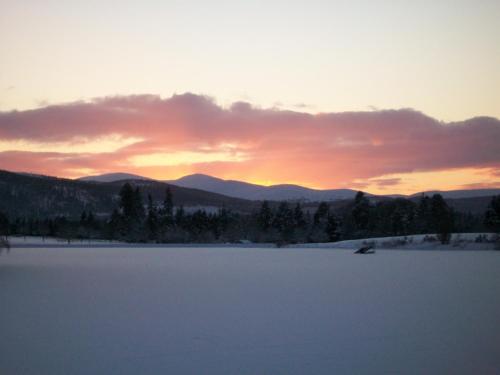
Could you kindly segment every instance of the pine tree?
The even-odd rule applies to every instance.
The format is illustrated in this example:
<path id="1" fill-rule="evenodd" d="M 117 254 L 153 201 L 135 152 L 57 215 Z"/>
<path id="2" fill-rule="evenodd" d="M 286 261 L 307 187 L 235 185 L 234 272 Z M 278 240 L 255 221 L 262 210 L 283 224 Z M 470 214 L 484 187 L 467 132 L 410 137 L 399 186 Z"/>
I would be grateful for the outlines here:
<path id="1" fill-rule="evenodd" d="M 484 223 L 487 228 L 496 232 L 500 232 L 500 194 L 492 198 L 484 217 Z"/>
<path id="2" fill-rule="evenodd" d="M 182 205 L 176 210 L 175 219 L 175 225 L 182 228 L 185 224 L 185 219 L 186 217 L 184 208 Z"/>
<path id="3" fill-rule="evenodd" d="M 92 211 L 89 211 L 87 217 L 87 225 L 92 228 L 93 226 L 94 228 L 97 224 L 96 220 L 95 219 L 94 215 Z"/>
<path id="4" fill-rule="evenodd" d="M 257 216 L 257 220 L 259 228 L 265 232 L 269 230 L 272 224 L 273 218 L 273 214 L 268 202 L 269 201 L 263 201 L 259 212 Z"/>
<path id="5" fill-rule="evenodd" d="M 144 226 L 143 228 L 145 214 L 142 200 L 142 196 L 139 187 L 133 188 L 129 183 L 125 183 L 120 190 L 120 207 L 123 220 L 123 225 L 120 231 L 122 235 L 126 240 L 134 242 L 144 241 L 146 237 L 144 233 Z"/>
<path id="6" fill-rule="evenodd" d="M 318 207 L 314 215 L 314 225 L 317 226 L 321 226 L 325 225 L 329 214 L 329 205 L 325 202 L 321 202 Z"/>
<path id="7" fill-rule="evenodd" d="M 274 217 L 272 224 L 275 229 L 279 232 L 281 236 L 283 241 L 289 241 L 293 235 L 295 224 L 294 219 L 294 215 L 293 211 L 289 207 L 288 202 L 281 202 Z"/>
<path id="8" fill-rule="evenodd" d="M 174 218 L 173 211 L 174 207 L 173 202 L 173 196 L 170 187 L 167 187 L 165 191 L 165 196 L 160 213 L 162 224 L 168 227 L 174 223 Z"/>
<path id="9" fill-rule="evenodd" d="M 3 249 L 7 249 L 7 252 L 10 248 L 10 245 L 8 240 L 9 230 L 9 220 L 8 216 L 4 213 L 0 211 L 0 253 L 1 253 Z"/>
<path id="10" fill-rule="evenodd" d="M 338 223 L 334 215 L 333 214 L 329 214 L 327 218 L 327 221 L 325 231 L 330 241 L 337 241 L 338 239 Z"/>
<path id="11" fill-rule="evenodd" d="M 136 216 L 135 213 L 135 206 L 136 208 L 135 200 L 134 191 L 131 185 L 127 181 L 122 187 L 119 193 L 120 199 L 120 208 L 123 215 L 125 219 L 130 219 Z"/>
<path id="12" fill-rule="evenodd" d="M 430 208 L 432 216 L 432 228 L 437 235 L 442 244 L 447 244 L 450 240 L 453 227 L 453 212 L 448 206 L 446 202 L 440 194 L 434 194 L 431 199 L 431 206 Z"/>
<path id="13" fill-rule="evenodd" d="M 87 222 L 87 215 L 85 210 L 83 210 L 81 215 L 80 218 L 80 226 L 86 226 Z"/>
<path id="14" fill-rule="evenodd" d="M 294 222 L 295 226 L 299 229 L 304 229 L 307 225 L 300 203 L 297 203 L 294 209 Z"/>
<path id="15" fill-rule="evenodd" d="M 148 194 L 148 203 L 146 223 L 146 227 L 148 232 L 148 236 L 149 240 L 155 240 L 157 239 L 158 231 L 158 219 L 156 209 L 154 206 L 153 200 L 151 194 Z"/>
<path id="16" fill-rule="evenodd" d="M 108 222 L 108 238 L 111 239 L 116 239 L 121 238 L 121 236 L 126 234 L 125 231 L 123 215 L 121 215 L 117 209 L 114 209 Z"/>
<path id="17" fill-rule="evenodd" d="M 139 187 L 136 187 L 134 191 L 133 197 L 134 213 L 134 219 L 138 220 L 142 220 L 145 216 L 145 212 L 142 197 L 141 191 L 140 191 Z"/>
<path id="18" fill-rule="evenodd" d="M 431 205 L 430 199 L 427 195 L 422 194 L 421 198 L 420 198 L 416 212 L 416 229 L 418 233 L 429 233 L 433 230 L 431 228 L 432 222 L 432 216 L 430 207 Z"/>
<path id="19" fill-rule="evenodd" d="M 363 192 L 359 191 L 356 195 L 355 199 L 354 206 L 352 213 L 354 221 L 354 224 L 357 229 L 362 231 L 367 229 L 370 218 L 370 204 L 368 200 Z"/>

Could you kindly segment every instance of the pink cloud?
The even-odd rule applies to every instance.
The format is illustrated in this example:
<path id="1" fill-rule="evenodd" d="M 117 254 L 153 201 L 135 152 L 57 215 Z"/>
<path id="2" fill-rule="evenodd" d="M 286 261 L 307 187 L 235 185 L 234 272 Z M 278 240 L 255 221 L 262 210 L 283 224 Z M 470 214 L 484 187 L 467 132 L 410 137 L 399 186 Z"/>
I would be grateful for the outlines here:
<path id="1" fill-rule="evenodd" d="M 480 117 L 454 123 L 444 123 L 411 109 L 313 114 L 275 109 L 261 109 L 244 102 L 235 103 L 229 108 L 223 108 L 208 97 L 185 93 L 166 99 L 150 95 L 109 97 L 86 102 L 77 102 L 24 111 L 0 112 L 0 140 L 6 142 L 19 140 L 38 143 L 69 142 L 78 139 L 93 140 L 110 135 L 139 138 L 143 140 L 111 153 L 75 154 L 69 149 L 67 153 L 0 152 L 0 168 L 30 171 L 63 176 L 73 174 L 72 170 L 87 168 L 102 172 L 123 170 L 166 178 L 187 172 L 203 172 L 225 177 L 257 181 L 300 182 L 316 186 L 332 187 L 351 184 L 353 180 L 373 178 L 387 174 L 471 167 L 490 167 L 494 173 L 500 171 L 500 121 L 494 118 Z M 224 146 L 228 150 L 244 152 L 248 159 L 236 162 L 218 161 L 172 166 L 133 166 L 127 162 L 132 156 L 154 153 L 170 153 L 189 150 L 202 153 L 219 152 Z M 381 180 L 380 186 L 396 185 L 399 181 Z"/>

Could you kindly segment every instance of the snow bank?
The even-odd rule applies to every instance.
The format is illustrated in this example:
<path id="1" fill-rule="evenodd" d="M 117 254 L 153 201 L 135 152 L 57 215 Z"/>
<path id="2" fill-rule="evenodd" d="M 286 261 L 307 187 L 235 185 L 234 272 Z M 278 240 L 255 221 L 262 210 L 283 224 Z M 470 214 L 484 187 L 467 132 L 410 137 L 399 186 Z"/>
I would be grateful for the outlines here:
<path id="1" fill-rule="evenodd" d="M 438 240 L 436 234 L 430 234 L 373 238 L 341 241 L 326 243 L 316 243 L 289 245 L 293 248 L 324 248 L 347 249 L 357 249 L 363 246 L 371 245 L 377 248 L 389 249 L 442 250 L 454 250 L 458 249 L 469 250 L 490 250 L 495 248 L 494 242 L 499 236 L 494 233 L 456 233 L 451 236 L 450 244 L 442 245 Z"/>
<path id="2" fill-rule="evenodd" d="M 78 247 L 87 246 L 108 246 L 112 245 L 125 244 L 125 243 L 117 241 L 95 240 L 89 240 L 71 239 L 68 243 L 68 240 L 66 239 L 50 237 L 32 236 L 10 236 L 8 239 L 12 247 L 63 247 L 74 246 Z"/>
<path id="3" fill-rule="evenodd" d="M 29 236 L 10 236 L 9 240 L 11 247 L 16 248 L 89 248 L 97 247 L 95 248 L 106 247 L 117 248 L 121 247 L 136 248 L 183 248 L 187 247 L 202 248 L 218 248 L 223 247 L 227 248 L 231 247 L 246 248 L 266 248 L 277 247 L 272 243 L 253 243 L 242 239 L 238 244 L 230 243 L 221 244 L 219 243 L 210 243 L 206 244 L 200 243 L 168 244 L 146 243 L 133 243 L 117 241 L 99 240 L 89 240 L 71 239 L 69 242 L 65 239 L 51 237 Z"/>

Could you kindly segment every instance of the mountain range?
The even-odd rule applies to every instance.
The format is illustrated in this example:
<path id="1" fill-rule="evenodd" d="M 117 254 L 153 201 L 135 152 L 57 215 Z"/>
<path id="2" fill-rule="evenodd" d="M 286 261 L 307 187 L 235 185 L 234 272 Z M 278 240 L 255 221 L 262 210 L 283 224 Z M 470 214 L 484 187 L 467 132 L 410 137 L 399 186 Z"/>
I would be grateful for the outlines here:
<path id="1" fill-rule="evenodd" d="M 211 211 L 224 207 L 236 212 L 247 213 L 257 210 L 260 206 L 260 199 L 269 199 L 272 206 L 276 206 L 279 200 L 294 199 L 301 199 L 305 201 L 303 207 L 307 210 L 315 210 L 319 201 L 328 199 L 332 208 L 336 209 L 348 203 L 355 194 L 355 190 L 315 190 L 293 185 L 279 185 L 268 187 L 236 181 L 227 181 L 204 175 L 194 175 L 168 182 L 144 178 L 140 176 L 127 174 L 115 174 L 74 180 L 26 173 L 18 173 L 0 170 L 0 211 L 5 212 L 12 217 L 52 217 L 60 215 L 78 217 L 83 210 L 91 210 L 98 216 L 110 214 L 118 205 L 120 188 L 126 180 L 141 189 L 145 200 L 149 193 L 157 205 L 162 202 L 167 188 L 171 189 L 175 206 L 184 206 L 186 210 L 203 209 Z M 499 189 L 473 190 L 443 192 L 447 201 L 457 211 L 481 214 L 486 210 L 492 195 L 499 194 Z M 371 201 L 390 199 L 394 197 L 371 195 Z M 417 201 L 419 195 L 405 197 Z M 244 199 L 233 196 L 237 194 L 251 199 Z M 227 193 L 221 194 L 208 189 Z"/>
<path id="2" fill-rule="evenodd" d="M 90 210 L 98 215 L 107 215 L 118 207 L 119 197 L 119 192 L 123 184 L 123 180 L 106 182 L 84 181 L 21 173 L 17 173 L 0 170 L 0 211 L 5 212 L 12 217 L 43 217 L 63 215 L 75 217 L 80 215 L 83 210 Z M 151 194 L 153 200 L 158 204 L 164 200 L 166 188 L 170 188 L 173 196 L 173 202 L 175 206 L 183 206 L 188 210 L 200 208 L 210 211 L 221 207 L 225 207 L 237 212 L 249 212 L 259 207 L 259 202 L 230 197 L 215 193 L 172 185 L 157 180 L 142 180 L 134 178 L 130 180 L 133 185 L 140 187 L 145 202 L 148 194 Z"/>
<path id="3" fill-rule="evenodd" d="M 272 201 L 289 200 L 298 200 L 308 202 L 333 201 L 351 199 L 356 195 L 357 190 L 347 189 L 330 189 L 322 190 L 309 188 L 297 185 L 285 184 L 266 186 L 249 183 L 235 180 L 226 180 L 203 174 L 191 174 L 175 180 L 170 180 L 162 181 L 169 184 L 187 188 L 193 188 L 224 195 L 230 197 L 239 198 L 249 200 L 268 200 Z M 470 190 L 434 191 L 426 191 L 406 196 L 402 195 L 387 195 L 387 197 L 401 197 L 410 198 L 417 197 L 423 194 L 429 195 L 440 193 L 444 198 L 457 199 L 483 197 L 488 197 L 500 194 L 500 189 L 472 189 Z M 150 178 L 126 173 L 112 173 L 93 176 L 83 177 L 79 179 L 85 181 L 108 182 L 114 182 L 122 180 L 151 180 Z M 374 197 L 371 193 L 366 195 Z"/>

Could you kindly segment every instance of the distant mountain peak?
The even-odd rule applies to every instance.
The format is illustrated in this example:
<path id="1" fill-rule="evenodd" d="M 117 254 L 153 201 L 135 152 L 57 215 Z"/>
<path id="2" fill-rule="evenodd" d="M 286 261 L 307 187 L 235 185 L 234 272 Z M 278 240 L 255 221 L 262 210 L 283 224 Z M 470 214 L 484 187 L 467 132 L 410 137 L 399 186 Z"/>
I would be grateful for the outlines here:
<path id="1" fill-rule="evenodd" d="M 172 184 L 180 186 L 199 189 L 237 198 L 252 200 L 268 200 L 279 201 L 283 200 L 306 201 L 331 201 L 354 198 L 356 190 L 345 189 L 317 190 L 293 184 L 285 184 L 266 186 L 260 185 L 234 180 L 227 180 L 203 174 L 198 173 L 182 177 L 176 180 L 166 181 Z"/>
<path id="2" fill-rule="evenodd" d="M 107 182 L 112 182 L 124 180 L 153 180 L 153 179 L 146 177 L 134 174 L 119 172 L 115 173 L 109 173 L 98 175 L 81 177 L 76 180 L 84 181 Z"/>
<path id="3" fill-rule="evenodd" d="M 224 179 L 201 173 L 195 173 L 178 178 L 175 180 L 165 180 L 164 182 L 182 187 L 198 189 L 231 197 L 252 200 L 262 200 L 279 201 L 283 200 L 296 201 L 332 201 L 348 199 L 353 199 L 358 190 L 348 189 L 330 189 L 322 190 L 310 188 L 294 184 L 282 184 L 267 186 L 260 185 L 236 180 Z M 470 190 L 436 191 L 428 191 L 422 192 L 408 196 L 400 195 L 385 195 L 385 197 L 416 197 L 422 194 L 429 195 L 436 193 L 442 194 L 444 198 L 462 198 L 492 196 L 500 193 L 500 189 L 474 189 Z M 153 179 L 138 175 L 127 173 L 109 173 L 100 175 L 84 177 L 77 179 L 83 181 L 112 182 L 124 180 L 133 180 L 156 181 Z M 374 196 L 371 194 L 367 193 L 368 196 Z"/>
<path id="4" fill-rule="evenodd" d="M 226 181 L 226 180 L 216 177 L 205 174 L 199 173 L 194 173 L 196 174 L 192 174 L 184 176 L 174 181 L 178 181 L 197 180 L 216 181 Z"/>

